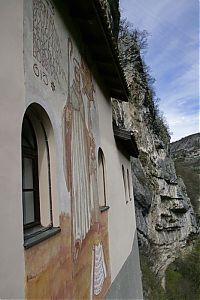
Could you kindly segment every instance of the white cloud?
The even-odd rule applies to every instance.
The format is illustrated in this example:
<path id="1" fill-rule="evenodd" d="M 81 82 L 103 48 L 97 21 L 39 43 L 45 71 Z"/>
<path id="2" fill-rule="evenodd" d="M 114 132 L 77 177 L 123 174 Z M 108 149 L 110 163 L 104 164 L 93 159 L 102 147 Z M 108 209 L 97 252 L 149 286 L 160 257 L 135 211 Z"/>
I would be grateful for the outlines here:
<path id="1" fill-rule="evenodd" d="M 198 77 L 198 67 L 196 63 L 192 65 L 181 75 L 181 76 L 177 78 L 176 83 L 178 85 L 181 87 L 182 87 L 186 84 L 188 84 L 190 87 L 192 84 L 192 88 L 194 88 L 195 89 L 197 81 Z"/>
<path id="2" fill-rule="evenodd" d="M 185 136 L 195 133 L 199 131 L 199 117 L 196 113 L 196 115 L 188 116 L 187 115 L 183 116 L 176 113 L 175 114 L 171 113 L 170 112 L 167 116 L 168 119 L 170 123 L 170 130 L 172 133 L 171 141 L 175 141 L 180 139 Z"/>
<path id="3" fill-rule="evenodd" d="M 141 1 L 135 0 L 121 0 L 120 3 L 122 10 L 122 15 L 127 17 L 129 21 L 130 21 L 141 29 L 147 29 L 150 33 L 154 35 L 159 29 L 166 31 L 167 27 L 171 32 L 171 28 L 170 24 L 174 22 L 174 31 L 178 31 L 185 34 L 180 27 L 177 23 L 177 18 L 178 20 L 188 8 L 188 0 L 181 0 L 177 1 L 167 0 L 139 0 Z"/>
<path id="4" fill-rule="evenodd" d="M 174 106 L 178 105 L 180 106 L 182 100 L 182 104 L 185 104 L 186 101 L 190 101 L 198 98 L 199 94 L 198 85 L 198 73 L 197 66 L 198 65 L 194 64 L 187 69 L 173 80 L 172 82 L 168 82 L 168 83 L 165 88 L 161 91 L 160 91 L 162 102 L 161 100 L 162 108 L 163 109 L 167 108 L 168 105 L 174 105 Z"/>

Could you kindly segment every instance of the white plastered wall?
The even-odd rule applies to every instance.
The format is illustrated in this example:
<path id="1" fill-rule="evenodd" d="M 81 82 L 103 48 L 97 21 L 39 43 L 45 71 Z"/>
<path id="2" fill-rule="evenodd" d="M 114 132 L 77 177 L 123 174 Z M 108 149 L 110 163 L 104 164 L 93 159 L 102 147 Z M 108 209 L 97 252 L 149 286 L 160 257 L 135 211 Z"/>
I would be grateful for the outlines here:
<path id="1" fill-rule="evenodd" d="M 23 244 L 23 225 L 21 193 L 21 138 L 21 126 L 23 114 L 25 94 L 24 81 L 23 58 L 23 0 L 8 0 L 4 1 L 0 1 L 0 35 L 1 39 L 0 52 L 0 146 L 0 235 L 1 239 L 0 244 L 0 298 L 13 299 L 20 299 L 24 298 L 24 267 Z"/>
<path id="2" fill-rule="evenodd" d="M 24 265 L 22 200 L 21 189 L 21 128 L 23 117 L 27 107 L 34 102 L 40 104 L 45 110 L 50 118 L 53 129 L 56 147 L 55 154 L 57 161 L 54 182 L 57 181 L 59 212 L 70 212 L 70 203 L 64 176 L 64 152 L 62 131 L 63 121 L 63 110 L 67 97 L 67 91 L 58 88 L 53 92 L 45 87 L 43 82 L 34 75 L 31 38 L 31 20 L 32 12 L 29 0 L 8 0 L 0 2 L 0 21 L 1 51 L 0 60 L 1 64 L 0 77 L 0 139 L 1 143 L 0 152 L 0 186 L 1 196 L 0 219 L 1 230 L 0 257 L 0 298 L 15 299 L 24 299 L 24 284 L 25 280 Z M 93 121 L 95 138 L 104 153 L 105 159 L 107 203 L 110 207 L 109 212 L 109 240 L 112 282 L 131 252 L 135 227 L 134 210 L 133 201 L 126 204 L 124 193 L 122 171 L 122 165 L 130 170 L 130 162 L 117 150 L 112 129 L 112 117 L 111 102 L 107 101 L 97 85 L 95 85 L 96 90 L 95 95 L 96 102 L 98 106 L 100 132 L 97 128 L 98 124 Z M 60 41 L 64 49 L 66 49 L 67 33 L 61 21 L 57 18 L 57 23 L 59 27 Z M 67 51 L 63 57 L 63 65 L 67 71 L 66 61 Z M 23 4 L 25 8 L 25 13 L 23 17 Z M 24 63 L 25 65 L 25 79 L 24 76 Z"/>
<path id="3" fill-rule="evenodd" d="M 45 111 L 50 121 L 53 132 L 49 134 L 48 125 L 43 116 L 39 113 L 39 117 L 43 123 L 47 132 L 50 153 L 51 165 L 51 177 L 53 213 L 53 225 L 58 227 L 59 223 L 58 217 L 61 212 L 66 213 L 70 213 L 71 210 L 70 205 L 70 199 L 66 184 L 64 173 L 65 173 L 64 149 L 63 142 L 64 144 L 63 127 L 63 112 L 67 97 L 67 82 L 61 82 L 61 85 L 54 81 L 55 86 L 55 90 L 53 91 L 50 84 L 52 79 L 46 71 L 41 66 L 33 56 L 33 6 L 31 0 L 26 0 L 24 3 L 24 57 L 25 79 L 25 86 L 26 90 L 25 94 L 26 108 L 32 104 L 39 104 Z M 62 50 L 62 65 L 67 77 L 67 45 L 68 33 L 59 14 L 58 14 L 56 10 L 54 18 L 55 24 Z M 48 85 L 44 84 L 44 81 L 40 78 L 44 71 L 48 79 Z M 47 225 L 49 221 L 49 217 L 44 215 L 43 224 Z M 40 73 L 40 76 L 35 76 L 34 69 L 34 65 L 38 65 L 36 70 Z M 43 211 L 45 211 L 45 205 L 49 206 L 48 202 L 44 203 Z M 45 189 L 41 189 L 41 193 L 45 193 Z M 40 197 L 45 198 L 44 194 Z M 43 161 L 44 165 L 47 161 Z M 45 180 L 45 175 L 42 179 Z M 43 169 L 45 170 L 45 165 Z M 48 181 L 46 177 L 46 182 Z"/>
<path id="4" fill-rule="evenodd" d="M 48 137 L 50 149 L 51 162 L 52 176 L 52 192 L 58 190 L 58 195 L 52 194 L 53 199 L 58 198 L 57 202 L 53 201 L 54 220 L 54 226 L 59 226 L 59 214 L 61 211 L 67 213 L 70 211 L 70 203 L 65 181 L 64 176 L 64 155 L 63 138 L 62 134 L 63 110 L 66 100 L 66 95 L 63 93 L 51 93 L 50 98 L 48 93 L 44 88 L 41 82 L 33 76 L 32 67 L 33 63 L 31 55 L 32 47 L 30 36 L 30 28 L 32 12 L 32 5 L 30 0 L 7 0 L 5 1 L 0 1 L 0 35 L 1 39 L 0 54 L 0 61 L 1 65 L 0 74 L 0 154 L 0 235 L 1 239 L 0 246 L 0 299 L 24 299 L 25 279 L 23 224 L 22 195 L 21 140 L 21 135 L 22 123 L 25 111 L 33 103 L 38 103 L 43 107 L 50 119 L 53 129 L 54 138 L 51 133 Z M 44 126 L 48 129 L 44 121 Z M 56 147 L 52 147 L 53 143 Z"/>
<path id="5" fill-rule="evenodd" d="M 129 255 L 132 249 L 134 235 L 136 230 L 135 215 L 133 193 L 132 188 L 130 189 L 131 195 L 130 194 L 132 200 L 125 198 L 124 185 L 122 171 L 122 165 L 124 166 L 125 172 L 125 178 L 127 174 L 127 169 L 129 170 L 129 174 L 131 174 L 131 169 L 130 162 L 117 148 L 114 137 L 112 125 L 112 114 L 111 101 L 106 99 L 98 88 L 96 90 L 96 97 L 98 105 L 99 116 L 100 138 L 99 145 L 102 149 L 105 157 L 106 179 L 107 205 L 110 206 L 108 214 L 109 222 L 108 221 L 109 241 L 110 258 L 111 268 L 111 280 L 113 281 L 119 272 Z M 130 178 L 130 184 L 132 187 L 132 182 Z M 125 203 L 127 199 L 129 203 Z"/>

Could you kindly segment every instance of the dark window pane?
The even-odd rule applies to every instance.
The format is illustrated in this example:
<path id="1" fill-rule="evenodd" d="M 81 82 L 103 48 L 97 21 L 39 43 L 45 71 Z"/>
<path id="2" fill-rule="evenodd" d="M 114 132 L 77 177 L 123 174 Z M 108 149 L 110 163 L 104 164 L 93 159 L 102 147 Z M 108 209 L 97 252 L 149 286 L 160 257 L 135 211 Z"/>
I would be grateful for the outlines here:
<path id="1" fill-rule="evenodd" d="M 26 225 L 35 221 L 34 204 L 34 192 L 32 191 L 26 191 L 28 192 L 23 192 L 23 213 L 24 225 Z"/>
<path id="2" fill-rule="evenodd" d="M 36 143 L 34 131 L 28 119 L 26 118 L 24 118 L 22 129 L 22 146 L 24 146 L 32 149 L 36 149 L 37 147 L 36 148 Z"/>
<path id="3" fill-rule="evenodd" d="M 98 155 L 98 181 L 99 197 L 99 202 L 100 206 L 105 206 L 106 204 L 106 199 L 105 182 L 104 165 L 103 158 L 103 154 L 100 149 Z"/>
<path id="4" fill-rule="evenodd" d="M 33 189 L 33 160 L 30 158 L 28 158 L 24 157 L 23 160 L 23 189 Z"/>

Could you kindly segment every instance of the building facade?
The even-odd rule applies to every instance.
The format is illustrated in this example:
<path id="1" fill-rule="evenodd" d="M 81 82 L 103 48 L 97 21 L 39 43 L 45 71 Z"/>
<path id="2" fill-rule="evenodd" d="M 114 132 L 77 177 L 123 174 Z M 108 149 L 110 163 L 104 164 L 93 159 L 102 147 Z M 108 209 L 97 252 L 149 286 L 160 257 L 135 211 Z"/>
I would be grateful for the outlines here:
<path id="1" fill-rule="evenodd" d="M 123 101 L 128 101 L 126 85 L 103 9 L 99 1 L 89 0 L 87 4 L 80 1 L 19 0 L 7 0 L 0 3 L 1 68 L 0 73 L 1 98 L 0 123 L 1 206 L 0 215 L 1 228 L 0 275 L 0 298 L 13 299 L 17 298 L 52 299 L 86 299 L 121 298 L 142 299 L 142 292 L 136 231 L 133 193 L 131 180 L 130 155 L 136 155 L 131 138 L 113 131 L 111 96 Z M 129 151 L 123 151 L 128 146 Z"/>

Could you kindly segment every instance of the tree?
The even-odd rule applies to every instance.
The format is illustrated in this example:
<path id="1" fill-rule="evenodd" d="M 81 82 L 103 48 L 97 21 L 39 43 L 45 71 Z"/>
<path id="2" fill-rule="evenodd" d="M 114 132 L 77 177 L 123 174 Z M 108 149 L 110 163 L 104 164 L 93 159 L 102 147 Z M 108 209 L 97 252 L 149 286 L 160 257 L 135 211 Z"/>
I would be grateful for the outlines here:
<path id="1" fill-rule="evenodd" d="M 125 72 L 130 89 L 134 82 L 139 83 L 139 88 L 145 89 L 145 95 L 143 105 L 149 108 L 148 124 L 151 128 L 154 133 L 166 144 L 168 144 L 170 139 L 169 129 L 166 120 L 163 115 L 159 109 L 159 100 L 156 95 L 155 91 L 154 86 L 155 79 L 151 76 L 151 72 L 150 68 L 146 64 L 144 60 L 144 54 L 147 49 L 148 45 L 147 38 L 148 40 L 148 32 L 145 30 L 141 31 L 138 29 L 134 29 L 131 23 L 127 22 L 126 18 L 120 21 L 120 27 L 118 39 L 118 44 L 120 60 Z"/>

